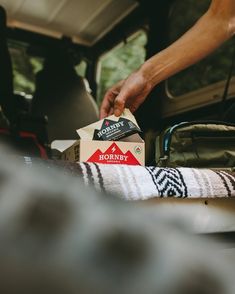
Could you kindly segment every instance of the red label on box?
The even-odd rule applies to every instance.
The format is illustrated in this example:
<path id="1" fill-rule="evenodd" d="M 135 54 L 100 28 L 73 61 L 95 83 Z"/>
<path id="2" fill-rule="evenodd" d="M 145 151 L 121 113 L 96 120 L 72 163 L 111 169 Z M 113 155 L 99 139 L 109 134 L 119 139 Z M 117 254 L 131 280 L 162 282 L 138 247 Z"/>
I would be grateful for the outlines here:
<path id="1" fill-rule="evenodd" d="M 130 151 L 128 151 L 125 153 L 123 153 L 119 147 L 114 143 L 104 152 L 103 152 L 99 149 L 86 161 L 88 162 L 92 162 L 108 164 L 117 164 L 136 165 L 140 165 L 139 161 L 138 161 Z"/>

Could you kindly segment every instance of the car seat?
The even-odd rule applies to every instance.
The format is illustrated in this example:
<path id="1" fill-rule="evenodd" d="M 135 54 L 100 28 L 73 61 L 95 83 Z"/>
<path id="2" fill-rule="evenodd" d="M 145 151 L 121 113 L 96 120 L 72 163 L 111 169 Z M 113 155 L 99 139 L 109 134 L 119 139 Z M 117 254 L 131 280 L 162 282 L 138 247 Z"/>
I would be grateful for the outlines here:
<path id="1" fill-rule="evenodd" d="M 27 127 L 23 126 L 21 116 L 22 112 L 28 116 L 28 105 L 26 99 L 20 95 L 14 95 L 13 78 L 13 70 L 7 39 L 7 17 L 5 9 L 0 5 L 0 68 L 1 72 L 0 79 L 0 144 L 5 144 L 13 147 L 12 151 L 17 154 L 47 158 L 46 150 L 39 140 L 37 134 L 32 127 L 31 118 Z M 40 122 L 40 131 L 42 128 Z M 30 131 L 29 127 L 30 124 Z"/>
<path id="2" fill-rule="evenodd" d="M 69 52 L 62 46 L 49 51 L 45 60 L 43 69 L 37 74 L 36 81 L 36 88 L 32 103 L 32 114 L 37 115 L 46 115 L 48 118 L 48 135 L 49 143 L 56 139 L 63 140 L 75 139 L 79 136 L 76 133 L 76 129 L 80 128 L 88 124 L 95 122 L 98 118 L 98 109 L 96 104 L 91 95 L 87 92 L 83 78 L 77 75 L 72 62 Z"/>

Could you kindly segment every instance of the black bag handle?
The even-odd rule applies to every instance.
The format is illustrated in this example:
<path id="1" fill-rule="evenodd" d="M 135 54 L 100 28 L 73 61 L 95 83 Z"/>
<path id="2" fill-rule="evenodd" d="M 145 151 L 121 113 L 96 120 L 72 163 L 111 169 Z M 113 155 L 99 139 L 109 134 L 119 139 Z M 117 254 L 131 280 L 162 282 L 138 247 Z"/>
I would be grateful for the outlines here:
<path id="1" fill-rule="evenodd" d="M 235 62 L 235 48 L 234 48 L 232 56 L 232 59 L 228 74 L 227 79 L 226 81 L 224 90 L 221 101 L 220 116 L 221 120 L 223 120 L 225 108 L 226 106 L 226 101 L 228 96 L 228 92 L 231 80 L 233 73 L 234 66 Z"/>

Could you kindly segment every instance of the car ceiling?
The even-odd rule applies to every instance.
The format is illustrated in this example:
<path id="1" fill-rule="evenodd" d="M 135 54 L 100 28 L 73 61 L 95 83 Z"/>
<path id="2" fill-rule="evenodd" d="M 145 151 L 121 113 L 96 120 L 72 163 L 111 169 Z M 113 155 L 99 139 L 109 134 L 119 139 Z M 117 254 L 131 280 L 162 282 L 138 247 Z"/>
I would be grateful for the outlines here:
<path id="1" fill-rule="evenodd" d="M 124 18 L 138 6 L 138 2 L 134 0 L 0 0 L 0 4 L 7 10 L 8 20 L 8 26 L 31 31 L 59 38 L 64 35 L 65 36 L 71 37 L 74 42 L 90 46 L 95 44 L 99 40 Z"/>

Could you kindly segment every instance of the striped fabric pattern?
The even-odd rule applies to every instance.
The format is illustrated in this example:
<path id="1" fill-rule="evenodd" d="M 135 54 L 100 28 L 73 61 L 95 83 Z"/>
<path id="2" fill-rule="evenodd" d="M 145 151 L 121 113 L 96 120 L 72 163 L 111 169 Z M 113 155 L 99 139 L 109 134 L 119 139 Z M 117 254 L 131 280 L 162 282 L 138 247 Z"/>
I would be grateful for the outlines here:
<path id="1" fill-rule="evenodd" d="M 153 198 L 165 198 L 169 197 L 184 198 L 214 198 L 235 197 L 235 173 L 226 171 L 194 168 L 162 168 L 151 166 L 146 167 L 142 166 L 98 164 L 94 163 L 71 163 L 66 161 L 56 160 L 40 160 L 33 158 L 24 158 L 24 162 L 27 166 L 31 167 L 35 165 L 42 164 L 48 167 L 56 167 L 63 172 L 81 178 L 85 185 L 92 186 L 99 191 L 109 193 L 113 193 L 127 200 L 145 200 Z"/>
<path id="2" fill-rule="evenodd" d="M 166 168 L 150 167 L 119 165 L 110 165 L 90 163 L 78 163 L 83 181 L 87 185 L 92 185 L 99 190 L 114 193 L 119 195 L 127 200 L 143 200 L 158 197 L 203 198 L 228 197 L 235 197 L 235 176 L 231 173 L 223 171 L 216 171 L 208 169 L 184 168 Z"/>

